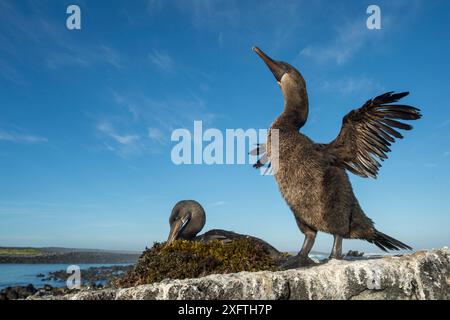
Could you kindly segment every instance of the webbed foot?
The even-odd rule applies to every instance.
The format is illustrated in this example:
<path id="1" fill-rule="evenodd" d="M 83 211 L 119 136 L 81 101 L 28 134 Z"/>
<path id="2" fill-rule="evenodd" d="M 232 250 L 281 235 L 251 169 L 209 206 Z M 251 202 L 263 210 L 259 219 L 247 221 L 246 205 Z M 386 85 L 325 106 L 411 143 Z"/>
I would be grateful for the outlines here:
<path id="1" fill-rule="evenodd" d="M 288 258 L 280 267 L 282 270 L 293 269 L 304 267 L 308 267 L 317 265 L 318 263 L 306 256 L 302 256 L 299 255 Z"/>

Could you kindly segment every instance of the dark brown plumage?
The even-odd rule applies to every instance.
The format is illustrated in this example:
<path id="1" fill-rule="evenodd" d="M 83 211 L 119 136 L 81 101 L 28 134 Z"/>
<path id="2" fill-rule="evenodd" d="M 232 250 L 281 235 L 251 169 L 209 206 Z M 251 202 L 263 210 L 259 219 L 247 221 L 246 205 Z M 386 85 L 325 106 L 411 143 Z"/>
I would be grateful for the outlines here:
<path id="1" fill-rule="evenodd" d="M 223 242 L 227 242 L 242 238 L 247 238 L 262 246 L 271 257 L 278 263 L 279 263 L 285 260 L 285 256 L 268 243 L 261 239 L 252 236 L 239 234 L 231 231 L 216 229 L 211 230 L 201 235 L 197 235 L 204 227 L 206 220 L 206 216 L 205 211 L 201 204 L 194 200 L 181 200 L 174 207 L 169 218 L 170 231 L 166 245 L 170 245 L 174 241 L 179 239 L 206 242 L 214 240 L 218 240 Z"/>
<path id="2" fill-rule="evenodd" d="M 285 101 L 284 110 L 272 125 L 268 136 L 267 145 L 259 145 L 250 154 L 260 156 L 254 168 L 271 167 L 272 137 L 273 129 L 278 130 L 279 142 L 279 155 L 274 175 L 282 195 L 293 212 L 298 226 L 305 235 L 305 240 L 297 260 L 297 266 L 311 263 L 308 255 L 313 245 L 318 230 L 335 235 L 333 248 L 330 258 L 340 258 L 342 254 L 342 238 L 365 239 L 383 250 L 411 249 L 409 246 L 376 230 L 373 221 L 364 214 L 353 192 L 346 170 L 363 177 L 375 178 L 381 165 L 378 161 L 386 159 L 392 143 L 403 136 L 396 129 L 411 130 L 411 126 L 397 120 L 415 120 L 421 117 L 420 110 L 414 107 L 394 103 L 406 96 L 408 92 L 400 93 L 389 92 L 368 101 L 360 108 L 352 111 L 344 117 L 341 131 L 335 140 L 328 144 L 318 144 L 298 131 L 306 122 L 309 111 L 308 97 L 305 82 L 300 72 L 287 63 L 273 60 L 258 48 L 253 49 L 261 57 L 274 75 L 282 91 Z"/>
<path id="3" fill-rule="evenodd" d="M 177 203 L 172 210 L 169 220 L 170 230 L 167 242 L 169 244 L 175 240 L 179 239 L 192 240 L 203 228 L 206 222 L 206 214 L 201 204 L 194 200 L 182 200 Z"/>
<path id="4" fill-rule="evenodd" d="M 337 138 L 328 145 L 325 145 L 326 151 L 335 156 L 336 164 L 341 166 L 353 173 L 365 177 L 370 177 L 375 178 L 381 165 L 376 159 L 377 158 L 383 161 L 388 158 L 386 154 L 391 151 L 389 147 L 395 142 L 395 138 L 404 138 L 395 128 L 406 130 L 411 130 L 413 126 L 396 121 L 396 119 L 411 120 L 418 120 L 421 116 L 419 109 L 410 106 L 391 104 L 410 94 L 408 92 L 398 93 L 388 92 L 373 99 L 366 102 L 361 108 L 352 111 L 344 117 L 342 128 Z"/>

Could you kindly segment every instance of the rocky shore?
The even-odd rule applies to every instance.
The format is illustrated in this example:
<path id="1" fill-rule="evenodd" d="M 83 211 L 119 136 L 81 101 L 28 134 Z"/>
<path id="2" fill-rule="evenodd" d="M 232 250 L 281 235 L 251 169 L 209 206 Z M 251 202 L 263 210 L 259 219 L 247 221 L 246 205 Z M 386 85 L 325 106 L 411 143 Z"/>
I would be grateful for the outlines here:
<path id="1" fill-rule="evenodd" d="M 254 272 L 242 272 L 233 274 L 213 275 L 195 279 L 175 280 L 164 280 L 158 283 L 121 289 L 83 290 L 79 292 L 59 296 L 49 295 L 30 295 L 27 299 L 107 300 L 183 299 L 189 300 L 196 299 L 286 299 L 297 300 L 320 299 L 450 299 L 450 252 L 448 248 L 425 251 L 401 256 L 392 256 L 376 259 L 349 261 L 341 261 L 333 260 L 320 265 L 312 267 L 273 272 L 268 271 Z"/>
<path id="2" fill-rule="evenodd" d="M 109 286 L 113 281 L 122 276 L 133 268 L 133 265 L 118 265 L 116 266 L 112 266 L 92 267 L 82 271 L 82 276 L 81 280 L 83 286 L 96 286 L 100 285 L 105 286 Z M 38 277 L 42 277 L 42 281 L 51 281 L 66 282 L 70 274 L 67 273 L 66 270 L 58 270 L 60 271 L 50 272 L 47 276 L 38 275 Z"/>
<path id="3" fill-rule="evenodd" d="M 61 287 L 54 287 L 48 284 L 35 287 L 34 285 L 30 284 L 26 286 L 13 286 L 0 290 L 0 300 L 11 300 L 24 299 L 34 295 L 38 297 L 43 296 L 59 296 L 77 292 L 80 290 L 70 290 L 66 288 L 65 283 L 70 275 L 64 269 L 46 274 L 39 274 L 35 276 L 45 283 L 49 281 L 61 283 Z M 97 290 L 105 288 L 110 288 L 115 281 L 133 268 L 133 265 L 114 265 L 112 266 L 91 267 L 82 271 L 82 287 L 88 290 Z"/>
<path id="4" fill-rule="evenodd" d="M 11 300 L 21 300 L 26 299 L 29 297 L 37 298 L 40 297 L 44 297 L 48 298 L 49 296 L 54 297 L 77 293 L 80 290 L 70 290 L 66 288 L 56 288 L 49 285 L 45 285 L 41 288 L 36 288 L 31 284 L 27 286 L 15 286 L 6 288 L 0 291 L 0 301 Z M 100 287 L 96 287 L 95 289 L 100 289 Z"/>

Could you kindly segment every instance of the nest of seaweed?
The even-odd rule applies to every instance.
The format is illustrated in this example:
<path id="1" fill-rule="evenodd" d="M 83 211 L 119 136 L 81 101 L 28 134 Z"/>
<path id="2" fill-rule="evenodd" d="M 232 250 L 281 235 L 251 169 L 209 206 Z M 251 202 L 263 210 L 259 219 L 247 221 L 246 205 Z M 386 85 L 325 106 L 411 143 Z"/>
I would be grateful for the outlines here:
<path id="1" fill-rule="evenodd" d="M 155 243 L 153 247 L 144 251 L 134 269 L 129 272 L 122 278 L 116 281 L 116 286 L 121 287 L 128 287 L 145 284 L 149 284 L 167 279 L 176 279 L 195 278 L 213 274 L 217 274 L 234 273 L 244 271 L 258 271 L 267 270 L 274 271 L 278 270 L 276 262 L 264 246 L 250 238 L 241 238 L 226 242 L 215 240 L 207 242 L 178 240 L 167 246 L 163 243 Z"/>

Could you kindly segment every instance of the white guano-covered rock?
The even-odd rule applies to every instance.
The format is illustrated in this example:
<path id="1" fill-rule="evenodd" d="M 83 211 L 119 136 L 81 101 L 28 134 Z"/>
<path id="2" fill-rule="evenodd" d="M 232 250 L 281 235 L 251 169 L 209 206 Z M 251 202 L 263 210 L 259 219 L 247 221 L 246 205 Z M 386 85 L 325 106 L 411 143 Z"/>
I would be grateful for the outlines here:
<path id="1" fill-rule="evenodd" d="M 234 274 L 212 275 L 201 278 L 180 280 L 167 280 L 153 284 L 121 289 L 108 289 L 97 291 L 84 291 L 58 298 L 76 300 L 112 300 L 133 299 L 137 300 L 152 299 L 261 299 L 265 300 L 282 299 L 304 300 L 309 299 L 450 299 L 450 252 L 448 248 L 436 250 L 423 251 L 408 255 L 353 261 L 341 261 L 333 260 L 319 266 L 276 272 L 243 272 Z"/>

